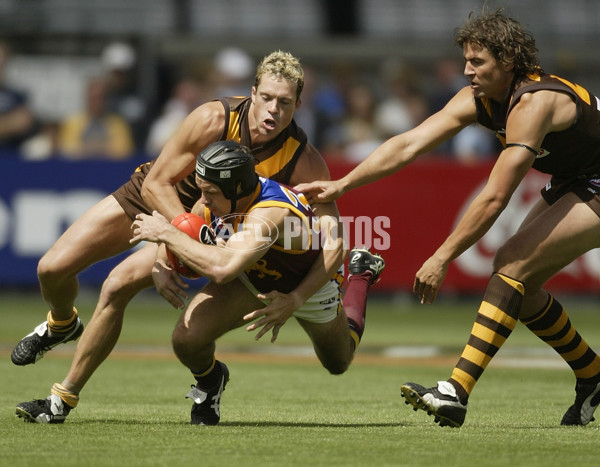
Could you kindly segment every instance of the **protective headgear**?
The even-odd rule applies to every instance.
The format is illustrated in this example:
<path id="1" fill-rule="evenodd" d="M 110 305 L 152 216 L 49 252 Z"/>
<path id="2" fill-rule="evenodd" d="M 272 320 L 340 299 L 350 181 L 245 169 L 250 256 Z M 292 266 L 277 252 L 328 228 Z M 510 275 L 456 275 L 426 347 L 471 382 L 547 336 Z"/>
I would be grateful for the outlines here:
<path id="1" fill-rule="evenodd" d="M 237 200 L 248 195 L 252 194 L 258 183 L 258 176 L 255 171 L 256 161 L 248 148 L 234 141 L 226 140 L 216 142 L 211 144 L 198 154 L 196 164 L 196 173 L 200 178 L 216 185 L 221 189 L 225 197 L 231 201 L 231 214 L 235 209 Z"/>

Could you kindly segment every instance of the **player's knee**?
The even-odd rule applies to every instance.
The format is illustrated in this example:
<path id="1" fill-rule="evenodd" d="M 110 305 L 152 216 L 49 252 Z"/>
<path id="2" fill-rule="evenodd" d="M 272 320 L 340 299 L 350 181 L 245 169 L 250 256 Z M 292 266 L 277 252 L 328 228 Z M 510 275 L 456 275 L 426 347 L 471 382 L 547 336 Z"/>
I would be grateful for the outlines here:
<path id="1" fill-rule="evenodd" d="M 215 348 L 215 342 L 193 331 L 187 326 L 180 322 L 175 328 L 172 335 L 172 346 L 175 354 L 181 362 L 189 366 L 194 363 L 199 355 L 212 354 Z"/>
<path id="2" fill-rule="evenodd" d="M 521 271 L 520 270 L 526 261 L 526 257 L 521 254 L 517 248 L 512 248 L 510 241 L 498 249 L 493 262 L 493 270 L 506 275 L 516 280 L 520 280 Z"/>
<path id="3" fill-rule="evenodd" d="M 121 301 L 124 294 L 123 282 L 117 277 L 109 275 L 103 283 L 100 294 L 102 302 L 107 303 L 115 303 Z"/>
<path id="4" fill-rule="evenodd" d="M 535 263 L 530 256 L 519 250 L 519 248 L 512 248 L 510 244 L 506 244 L 498 250 L 494 260 L 494 271 L 501 274 L 523 283 L 526 295 L 532 296 L 538 293 L 547 279 L 540 275 Z"/>
<path id="5" fill-rule="evenodd" d="M 111 271 L 105 280 L 102 286 L 100 295 L 102 301 L 116 305 L 126 305 L 143 287 L 139 286 L 131 274 L 124 270 L 117 268 Z"/>
<path id="6" fill-rule="evenodd" d="M 351 361 L 350 359 L 346 359 L 342 360 L 338 360 L 329 362 L 323 362 L 323 365 L 328 372 L 333 375 L 340 375 L 346 372 L 350 365 Z"/>
<path id="7" fill-rule="evenodd" d="M 47 283 L 57 279 L 63 275 L 65 271 L 55 259 L 53 255 L 49 253 L 45 253 L 39 261 L 37 267 L 37 273 L 39 280 L 43 283 Z"/>
<path id="8" fill-rule="evenodd" d="M 179 323 L 175 328 L 172 335 L 172 346 L 175 353 L 181 360 L 185 358 L 194 352 L 195 343 L 193 337 L 190 332 L 189 328 L 184 326 Z"/>

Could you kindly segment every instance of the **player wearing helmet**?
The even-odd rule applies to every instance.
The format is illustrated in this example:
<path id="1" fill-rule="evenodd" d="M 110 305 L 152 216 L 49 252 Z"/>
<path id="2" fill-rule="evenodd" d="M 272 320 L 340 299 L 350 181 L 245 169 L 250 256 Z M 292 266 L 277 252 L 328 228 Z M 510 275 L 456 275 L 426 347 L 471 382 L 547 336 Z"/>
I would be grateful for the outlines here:
<path id="1" fill-rule="evenodd" d="M 202 193 L 193 211 L 204 216 L 224 243 L 220 245 L 207 245 L 192 239 L 169 223 L 167 219 L 155 210 L 152 215 L 138 214 L 133 224 L 132 244 L 143 240 L 159 244 L 157 255 L 164 258 L 167 247 L 190 267 L 211 281 L 189 303 L 173 333 L 173 347 L 178 358 L 191 372 L 196 381 L 187 397 L 193 400 L 191 415 L 191 424 L 214 425 L 219 422 L 221 397 L 229 378 L 229 370 L 224 363 L 215 359 L 216 339 L 229 331 L 244 325 L 263 304 L 256 296 L 274 290 L 287 294 L 307 274 L 321 253 L 321 243 L 313 238 L 314 214 L 303 195 L 281 184 L 256 175 L 254 158 L 248 149 L 236 142 L 222 141 L 210 145 L 198 155 L 196 165 L 196 182 Z M 292 314 L 311 338 L 316 353 L 325 368 L 334 375 L 346 372 L 358 344 L 353 335 L 353 326 L 347 318 L 341 302 L 341 274 L 336 274 Z M 51 413 L 53 404 L 60 406 L 62 421 L 71 408 L 59 386 L 55 385 L 48 406 Z M 47 402 L 43 400 L 18 404 L 17 413 L 27 418 Z M 272 331 L 274 341 L 284 322 L 271 322 L 264 318 L 264 332 Z M 289 235 L 290 218 L 303 228 L 302 235 Z M 56 415 L 42 410 L 39 421 L 59 421 Z"/>
<path id="2" fill-rule="evenodd" d="M 289 53 L 277 51 L 265 57 L 259 65 L 250 97 L 215 100 L 202 105 L 189 115 L 155 161 L 142 165 L 121 188 L 91 208 L 66 231 L 40 261 L 38 268 L 41 291 L 50 308 L 47 319 L 13 349 L 12 360 L 16 365 L 32 364 L 56 345 L 80 337 L 83 327 L 74 306 L 78 290 L 77 275 L 91 264 L 131 248 L 131 223 L 137 214 L 158 211 L 169 220 L 191 209 L 201 194 L 195 181 L 196 156 L 211 143 L 222 140 L 235 140 L 250 148 L 257 162 L 256 170 L 262 175 L 290 185 L 329 177 L 327 166 L 318 151 L 308 142 L 305 133 L 294 123 L 293 114 L 299 106 L 303 82 L 303 71 L 298 60 Z M 96 309 L 77 346 L 69 372 L 60 384 L 55 385 L 52 393 L 70 407 L 76 406 L 80 392 L 94 372 L 112 351 L 119 337 L 127 304 L 141 290 L 155 285 L 160 294 L 175 307 L 183 308 L 188 297 L 188 285 L 175 273 L 166 260 L 155 262 L 157 245 L 149 244 L 131 254 L 112 270 L 102 287 Z M 260 308 L 254 310 L 251 318 L 260 318 L 261 327 L 256 334 L 260 337 L 276 323 L 283 323 L 309 298 L 335 275 L 345 256 L 342 240 L 339 235 L 329 249 L 322 251 L 309 272 L 294 290 L 284 293 L 275 290 L 260 294 Z M 358 340 L 362 332 L 368 287 L 378 278 L 384 262 L 368 252 L 355 251 L 360 257 L 360 269 L 352 271 L 345 297 L 347 314 L 357 323 L 355 332 Z M 338 212 L 334 202 L 317 207 L 316 211 L 322 221 L 325 236 L 329 236 L 329 230 L 341 229 Z M 64 420 L 64 413 L 50 411 L 47 401 L 26 416 L 31 421 L 59 423 Z"/>

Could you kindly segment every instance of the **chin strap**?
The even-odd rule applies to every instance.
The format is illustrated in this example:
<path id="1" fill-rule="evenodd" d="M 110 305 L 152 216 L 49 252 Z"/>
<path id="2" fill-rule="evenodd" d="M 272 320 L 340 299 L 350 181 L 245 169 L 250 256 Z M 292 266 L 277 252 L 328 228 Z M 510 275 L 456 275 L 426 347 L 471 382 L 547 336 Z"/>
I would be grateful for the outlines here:
<path id="1" fill-rule="evenodd" d="M 237 203 L 237 199 L 231 199 L 231 209 L 229 214 L 233 214 L 236 208 Z"/>

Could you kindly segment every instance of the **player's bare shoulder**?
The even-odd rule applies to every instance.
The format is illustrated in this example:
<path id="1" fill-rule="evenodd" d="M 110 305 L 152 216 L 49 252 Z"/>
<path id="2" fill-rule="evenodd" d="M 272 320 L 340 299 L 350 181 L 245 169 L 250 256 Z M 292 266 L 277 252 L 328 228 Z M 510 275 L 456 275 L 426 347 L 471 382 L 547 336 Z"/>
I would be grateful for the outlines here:
<path id="1" fill-rule="evenodd" d="M 303 183 L 308 183 L 317 180 L 330 180 L 330 174 L 326 163 L 323 157 L 317 149 L 312 144 L 308 143 L 298 160 L 290 180 L 290 185 L 293 186 Z"/>
<path id="2" fill-rule="evenodd" d="M 538 90 L 535 92 L 527 92 L 523 94 L 511 112 L 511 117 L 515 114 L 523 114 L 523 118 L 528 119 L 533 119 L 540 122 L 540 124 L 545 123 L 547 132 L 553 132 L 566 130 L 573 125 L 577 117 L 577 105 L 574 99 L 569 95 L 565 93 L 552 90 Z"/>
<path id="3" fill-rule="evenodd" d="M 153 168 L 148 175 L 147 184 L 155 180 L 167 181 L 173 185 L 194 171 L 196 155 L 207 146 L 220 138 L 223 132 L 225 115 L 223 105 L 219 102 L 210 102 L 200 106 L 190 113 L 164 147 L 159 156 Z"/>
<path id="4" fill-rule="evenodd" d="M 221 135 L 223 130 L 225 115 L 225 110 L 221 102 L 217 101 L 212 101 L 201 105 L 191 112 L 186 118 L 182 124 L 178 132 L 178 136 L 185 141 L 194 141 L 205 140 L 212 142 L 218 139 Z M 201 145 L 206 146 L 206 144 Z"/>
<path id="5" fill-rule="evenodd" d="M 466 86 L 461 89 L 453 96 L 442 110 L 452 115 L 459 120 L 471 123 L 475 122 L 477 117 L 477 110 L 475 102 L 475 96 L 473 91 L 470 86 Z"/>

